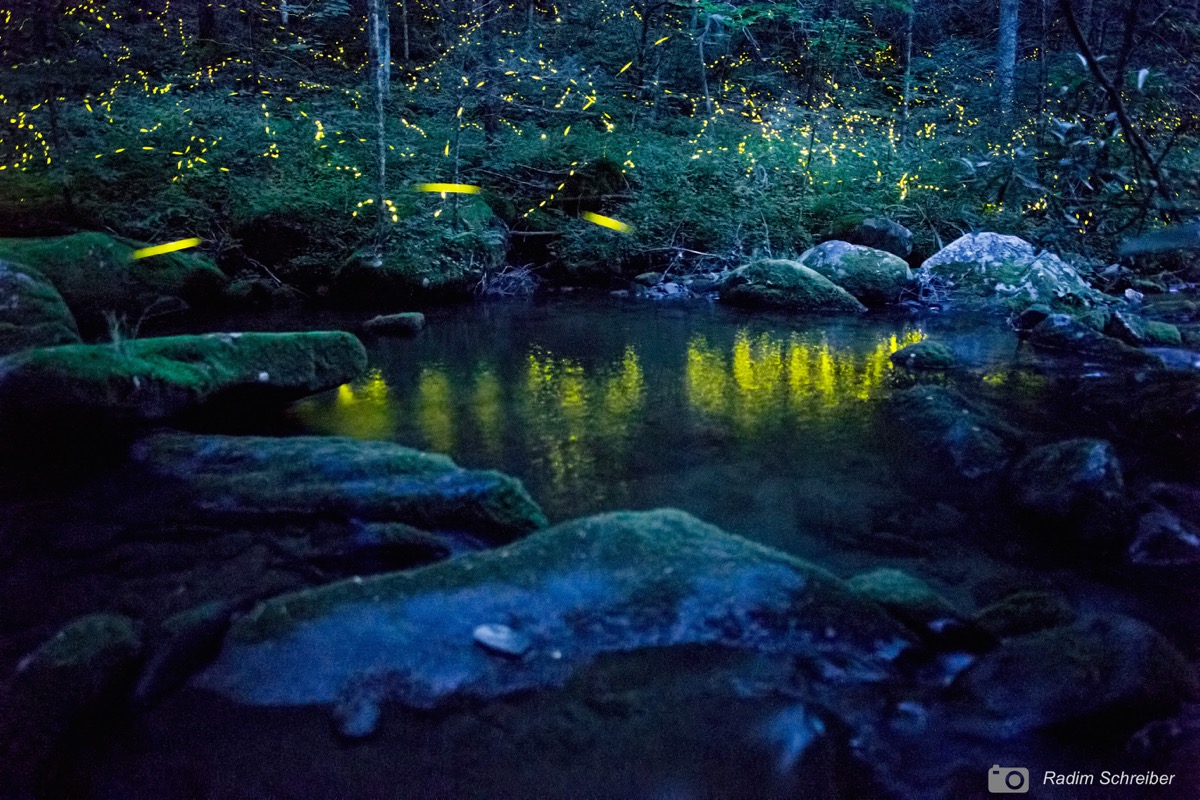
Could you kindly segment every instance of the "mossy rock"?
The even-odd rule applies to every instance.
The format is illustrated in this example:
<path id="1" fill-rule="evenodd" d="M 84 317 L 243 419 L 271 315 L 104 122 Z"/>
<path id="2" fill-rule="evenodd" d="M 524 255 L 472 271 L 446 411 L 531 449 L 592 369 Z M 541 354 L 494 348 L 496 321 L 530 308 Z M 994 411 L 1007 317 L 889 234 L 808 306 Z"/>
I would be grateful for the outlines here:
<path id="1" fill-rule="evenodd" d="M 24 421 L 36 421 L 40 425 L 71 421 L 150 422 L 165 420 L 226 395 L 238 394 L 244 401 L 280 403 L 341 385 L 358 377 L 366 369 L 366 353 L 361 343 L 351 334 L 341 332 L 269 333 L 187 335 L 126 341 L 116 345 L 69 345 L 25 351 L 0 360 L 0 404 Z"/>
<path id="2" fill-rule="evenodd" d="M 1182 336 L 1179 328 L 1172 324 L 1167 322 L 1151 320 L 1146 322 L 1145 333 L 1146 343 L 1150 345 L 1180 347 L 1183 343 Z"/>
<path id="3" fill-rule="evenodd" d="M 368 320 L 363 324 L 363 328 L 366 332 L 378 335 L 390 335 L 411 336 L 417 334 L 425 327 L 426 321 L 425 315 L 419 312 L 402 312 L 397 314 L 379 315 Z"/>
<path id="4" fill-rule="evenodd" d="M 1108 731 L 1115 737 L 1124 737 L 1148 720 L 1173 713 L 1184 700 L 1196 699 L 1200 690 L 1194 667 L 1160 634 L 1139 620 L 1115 615 L 1088 617 L 1068 626 L 1058 627 L 1010 639 L 961 673 L 950 688 L 952 697 L 972 720 L 975 731 L 996 739 L 1012 738 L 1030 730 L 1075 725 L 1086 726 L 1092 734 Z"/>
<path id="5" fill-rule="evenodd" d="M 414 571 L 343 582 L 270 600 L 235 623 L 220 658 L 192 684 L 251 705 L 330 704 L 339 718 L 372 718 L 385 700 L 428 709 L 452 698 L 495 697 L 558 683 L 602 653 L 691 644 L 705 644 L 785 654 L 815 663 L 813 674 L 837 674 L 839 685 L 877 681 L 892 673 L 891 661 L 912 643 L 911 635 L 875 604 L 859 597 L 836 577 L 808 563 L 724 532 L 676 510 L 603 514 L 562 524 L 500 549 L 475 553 Z M 522 659 L 494 654 L 474 641 L 476 627 L 491 623 L 507 625 L 531 644 Z"/>
<path id="6" fill-rule="evenodd" d="M 134 459 L 160 478 L 183 483 L 195 517 L 252 528 L 289 518 L 335 518 L 356 523 L 401 522 L 426 530 L 465 532 L 491 544 L 507 542 L 545 526 L 546 517 L 518 480 L 498 472 L 462 469 L 446 456 L 425 453 L 388 442 L 362 441 L 337 437 L 305 437 L 199 436 L 162 433 L 139 441 L 133 449 Z M 382 536 L 384 532 L 374 529 L 372 536 Z"/>
<path id="7" fill-rule="evenodd" d="M 33 796 L 28 791 L 73 730 L 91 716 L 101 714 L 123 701 L 134 680 L 143 645 L 136 624 L 126 617 L 110 614 L 95 614 L 73 621 L 20 662 L 0 703 L 0 746 L 6 768 L 0 769 L 0 793 L 13 797 Z"/>
<path id="8" fill-rule="evenodd" d="M 961 614 L 951 604 L 924 581 L 901 570 L 882 568 L 855 576 L 848 581 L 848 585 L 861 596 L 879 604 L 905 625 L 933 644 L 950 649 L 985 650 L 993 644 L 990 636 Z"/>
<path id="9" fill-rule="evenodd" d="M 1124 492 L 1123 471 L 1111 443 L 1100 439 L 1076 438 L 1035 448 L 1013 465 L 1010 478 L 1016 504 L 1027 512 L 1061 522 L 1101 506 L 1111 512 L 1114 506 L 1120 503 Z"/>
<path id="10" fill-rule="evenodd" d="M 1093 288 L 1076 269 L 1051 252 L 1037 252 L 1034 246 L 1018 237 L 986 232 L 963 235 L 925 261 L 920 268 L 936 287 L 947 293 L 951 302 L 1018 313 L 1034 303 L 1046 304 L 1057 310 L 1081 310 L 1097 305 L 1115 304 L 1120 301 Z"/>
<path id="11" fill-rule="evenodd" d="M 829 241 L 808 250 L 799 257 L 799 262 L 822 275 L 848 292 L 869 308 L 898 303 L 904 293 L 914 285 L 913 275 L 908 265 L 902 258 L 885 251 L 839 241 Z"/>
<path id="12" fill-rule="evenodd" d="M 74 317 L 53 285 L 39 273 L 0 261 L 0 356 L 26 349 L 76 343 L 80 340 Z"/>
<path id="13" fill-rule="evenodd" d="M 796 261 L 773 259 L 752 262 L 737 269 L 724 281 L 719 292 L 719 300 L 737 306 L 805 312 L 861 312 L 866 308 L 848 292 L 814 270 Z"/>
<path id="14" fill-rule="evenodd" d="M 0 258 L 35 270 L 53 284 L 84 330 L 103 330 L 106 311 L 136 321 L 147 313 L 184 307 L 210 305 L 219 301 L 227 285 L 227 277 L 206 257 L 190 252 L 177 252 L 136 260 L 132 256 L 134 251 L 147 245 L 96 231 L 60 237 L 20 239 L 0 239 Z"/>
<path id="15" fill-rule="evenodd" d="M 956 362 L 955 357 L 948 347 L 940 343 L 924 340 L 906 346 L 891 355 L 890 359 L 894 365 L 914 370 L 944 370 L 953 368 Z"/>
<path id="16" fill-rule="evenodd" d="M 1058 596 L 1047 592 L 1029 590 L 1014 593 L 981 610 L 976 617 L 977 623 L 999 638 L 1007 638 L 1072 624 L 1079 615 Z"/>
<path id="17" fill-rule="evenodd" d="M 1028 341 L 1035 348 L 1072 354 L 1084 357 L 1139 366 L 1162 366 L 1162 360 L 1150 353 L 1097 331 L 1068 314 L 1056 313 L 1048 317 L 1038 324 L 1029 332 Z"/>

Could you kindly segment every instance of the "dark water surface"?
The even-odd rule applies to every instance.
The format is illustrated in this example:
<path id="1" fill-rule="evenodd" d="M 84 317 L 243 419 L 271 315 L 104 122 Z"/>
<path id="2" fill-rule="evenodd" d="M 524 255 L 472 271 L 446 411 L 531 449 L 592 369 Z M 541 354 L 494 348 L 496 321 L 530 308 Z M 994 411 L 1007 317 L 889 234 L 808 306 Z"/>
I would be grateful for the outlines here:
<path id="1" fill-rule="evenodd" d="M 1000 318 L 904 315 L 822 318 L 752 315 L 704 303 L 660 304 L 601 297 L 566 296 L 537 302 L 501 302 L 431 310 L 427 329 L 414 338 L 366 338 L 371 370 L 360 381 L 294 404 L 281 428 L 287 431 L 389 440 L 450 455 L 463 466 L 497 469 L 520 477 L 553 521 L 616 509 L 680 508 L 732 532 L 816 561 L 842 577 L 888 565 L 922 577 L 967 615 L 1017 590 L 1051 588 L 1083 612 L 1115 611 L 1142 619 L 1163 632 L 1195 662 L 1200 648 L 1196 586 L 1164 575 L 1047 554 L 999 497 L 949 479 L 932 454 L 902 437 L 883 400 L 915 379 L 893 368 L 888 356 L 904 345 L 930 336 L 952 348 L 960 364 L 952 373 L 927 376 L 990 406 L 1034 444 L 1095 433 L 1051 396 L 1052 363 L 1034 364 Z M 620 691 L 650 711 L 629 714 L 594 708 L 594 681 L 616 685 L 661 668 L 651 653 L 600 664 L 577 691 L 500 701 L 485 710 L 454 711 L 435 725 L 419 716 L 351 749 L 330 736 L 327 721 L 287 710 L 259 713 L 231 707 L 219 715 L 185 697 L 122 735 L 116 753 L 96 753 L 90 767 L 97 797 L 277 797 L 528 796 L 540 785 L 548 796 L 573 796 L 571 781 L 582 780 L 581 797 L 766 797 L 780 743 L 761 753 L 760 717 L 793 713 L 785 700 L 730 704 L 703 688 L 741 655 L 698 654 L 694 677 L 679 676 L 652 698 L 638 680 Z M 897 796 L 983 797 L 983 769 L 995 762 L 1066 771 L 1145 767 L 1146 760 L 1125 745 L 1027 736 L 1000 744 L 931 730 L 929 737 L 897 731 L 889 774 L 910 772 Z M 172 583 L 142 581 L 137 558 L 162 560 L 156 549 L 98 563 L 24 565 L 18 553 L 0 573 L 0 621 L 24 648 L 75 614 L 108 608 L 122 597 L 170 605 Z M 151 504 L 135 480 L 116 476 L 71 495 L 3 509 L 33 532 L 77 525 L 89 537 L 116 525 L 91 519 L 125 503 Z M 1178 791 L 1044 790 L 1039 797 L 1194 797 L 1198 735 L 1184 731 L 1172 729 L 1182 745 L 1151 760 L 1180 774 Z M 354 326 L 361 317 L 263 315 L 220 326 L 288 330 Z M 608 759 L 632 760 L 652 781 L 603 793 Z M 59 580 L 63 590 L 45 606 L 13 589 L 37 580 Z M 1136 444 L 1118 443 L 1131 485 L 1148 482 Z M 872 797 L 867 788 L 844 784 L 817 791 L 809 786 L 794 797 Z M 220 592 L 220 575 L 206 588 L 180 563 L 177 590 Z M 512 741 L 535 741 L 546 738 L 544 754 L 514 751 Z M 176 559 L 220 559 L 199 544 Z M 583 724 L 612 733 L 577 742 Z M 411 763 L 395 764 L 396 752 L 412 752 Z M 5 646 L 6 664 L 21 649 Z M 413 793 L 387 791 L 394 781 Z"/>

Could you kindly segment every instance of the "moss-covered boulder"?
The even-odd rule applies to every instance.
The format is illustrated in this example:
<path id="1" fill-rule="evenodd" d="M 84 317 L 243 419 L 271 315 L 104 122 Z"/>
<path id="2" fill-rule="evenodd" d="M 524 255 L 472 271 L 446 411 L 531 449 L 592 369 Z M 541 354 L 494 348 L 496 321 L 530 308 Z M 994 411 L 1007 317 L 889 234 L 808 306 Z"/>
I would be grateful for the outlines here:
<path id="1" fill-rule="evenodd" d="M 893 220 L 878 217 L 864 219 L 844 236 L 847 242 L 887 252 L 901 258 L 907 258 L 913 251 L 913 234 L 908 228 Z"/>
<path id="2" fill-rule="evenodd" d="M 331 297 L 338 304 L 348 307 L 373 308 L 418 303 L 424 300 L 457 299 L 470 297 L 484 274 L 484 267 L 493 263 L 496 254 L 488 252 L 461 252 L 445 243 L 432 242 L 428 246 L 438 250 L 393 248 L 380 255 L 369 249 L 356 253 L 344 262 L 334 278 Z"/>
<path id="3" fill-rule="evenodd" d="M 363 328 L 366 332 L 377 335 L 386 336 L 390 335 L 409 336 L 417 334 L 425 327 L 426 321 L 425 315 L 419 312 L 403 312 L 394 314 L 376 316 L 364 322 Z"/>
<path id="4" fill-rule="evenodd" d="M 1049 351 L 1056 351 L 1081 356 L 1085 358 L 1122 363 L 1134 366 L 1162 366 L 1162 360 L 1153 354 L 1101 333 L 1067 314 L 1057 313 L 1049 316 L 1029 331 L 1027 340 L 1033 347 Z"/>
<path id="5" fill-rule="evenodd" d="M 796 261 L 773 259 L 752 262 L 739 268 L 726 278 L 719 291 L 719 300 L 735 306 L 805 312 L 861 312 L 866 308 L 848 292 L 814 270 Z"/>
<path id="6" fill-rule="evenodd" d="M 149 469 L 155 477 L 183 483 L 190 516 L 249 527 L 275 524 L 284 519 L 331 518 L 354 523 L 358 536 L 378 539 L 377 546 L 404 545 L 394 540 L 400 532 L 367 525 L 376 522 L 406 523 L 420 529 L 466 532 L 489 543 L 507 542 L 546 525 L 546 518 L 519 481 L 497 472 L 462 469 L 446 456 L 425 453 L 388 442 L 362 441 L 336 437 L 270 437 L 161 434 L 141 439 L 133 448 L 134 461 Z"/>
<path id="7" fill-rule="evenodd" d="M 800 256 L 799 263 L 817 272 L 844 289 L 868 307 L 877 307 L 898 302 L 904 293 L 914 285 L 912 272 L 903 259 L 883 250 L 837 241 L 828 241 L 810 249 Z"/>
<path id="8" fill-rule="evenodd" d="M 26 349 L 76 343 L 80 341 L 74 318 L 54 286 L 43 276 L 33 270 L 0 261 L 0 356 Z"/>
<path id="9" fill-rule="evenodd" d="M 951 350 L 943 344 L 928 340 L 924 340 L 906 346 L 891 355 L 890 360 L 897 366 L 912 370 L 928 370 L 932 371 L 949 369 L 955 366 L 955 358 Z"/>
<path id="10" fill-rule="evenodd" d="M 142 645 L 136 625 L 126 617 L 109 614 L 94 614 L 74 621 L 20 662 L 0 701 L 0 747 L 8 751 L 0 762 L 0 794 L 7 797 L 27 797 L 51 759 L 56 756 L 73 730 L 88 718 L 122 702 L 132 685 L 140 658 Z"/>
<path id="11" fill-rule="evenodd" d="M 1097 506 L 1109 509 L 1120 503 L 1124 492 L 1123 471 L 1111 444 L 1103 439 L 1077 438 L 1035 448 L 1012 466 L 1010 480 L 1016 504 L 1025 511 L 1062 522 Z"/>
<path id="12" fill-rule="evenodd" d="M 948 295 L 950 301 L 965 305 L 1018 312 L 1035 303 L 1047 304 L 1057 309 L 1076 309 L 1118 302 L 1090 286 L 1077 270 L 1055 255 L 1046 251 L 1039 252 L 1029 243 L 1017 237 L 985 232 L 964 235 L 939 251 L 922 264 L 921 269 L 934 286 Z"/>
<path id="13" fill-rule="evenodd" d="M 344 332 L 270 333 L 188 335 L 127 341 L 118 344 L 62 346 L 25 351 L 0 360 L 0 403 L 6 411 L 5 425 L 34 421 L 40 424 L 72 421 L 89 424 L 93 422 L 134 423 L 165 420 L 219 399 L 235 399 L 254 405 L 265 401 L 279 403 L 338 386 L 359 376 L 366 369 L 366 353 L 361 343 L 352 335 Z"/>
<path id="14" fill-rule="evenodd" d="M 924 449 L 960 477 L 969 480 L 984 479 L 998 474 L 1012 455 L 1015 432 L 954 390 L 939 386 L 922 384 L 892 395 L 884 405 L 888 428 L 896 431 L 903 440 L 906 448 Z"/>
<path id="15" fill-rule="evenodd" d="M 133 322 L 150 313 L 212 303 L 220 299 L 227 284 L 226 276 L 206 257 L 190 252 L 176 252 L 135 260 L 132 253 L 147 245 L 97 232 L 87 232 L 61 237 L 20 239 L 0 239 L 0 259 L 30 268 L 51 281 L 84 330 L 103 330 L 106 312 L 123 315 Z"/>
<path id="16" fill-rule="evenodd" d="M 959 675 L 950 690 L 977 732 L 1001 740 L 1035 729 L 1085 723 L 1093 734 L 1107 730 L 1116 736 L 1126 735 L 1145 721 L 1172 713 L 1183 700 L 1196 699 L 1200 690 L 1193 666 L 1162 635 L 1139 620 L 1110 614 L 1083 619 L 1076 623 L 1010 639 Z"/>
<path id="17" fill-rule="evenodd" d="M 841 581 L 813 565 L 721 531 L 677 510 L 606 514 L 561 524 L 500 549 L 475 553 L 415 571 L 345 582 L 268 601 L 235 623 L 218 660 L 191 683 L 249 705 L 330 705 L 342 731 L 360 734 L 372 729 L 385 700 L 425 709 L 452 699 L 496 697 L 535 687 L 558 684 L 601 653 L 688 644 L 708 644 L 785 654 L 813 663 L 813 673 L 846 684 L 878 681 L 892 673 L 891 660 L 911 642 L 910 634 L 877 605 L 859 597 Z M 475 631 L 483 624 L 505 625 L 530 643 L 521 658 L 496 653 L 476 642 Z"/>

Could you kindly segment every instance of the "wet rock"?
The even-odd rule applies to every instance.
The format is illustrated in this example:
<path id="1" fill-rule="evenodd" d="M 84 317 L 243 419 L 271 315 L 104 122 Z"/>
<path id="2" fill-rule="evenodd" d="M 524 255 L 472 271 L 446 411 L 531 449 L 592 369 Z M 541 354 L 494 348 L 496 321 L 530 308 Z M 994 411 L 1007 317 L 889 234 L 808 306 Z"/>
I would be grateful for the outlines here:
<path id="1" fill-rule="evenodd" d="M 191 516 L 246 526 L 257 520 L 268 526 L 283 519 L 340 519 L 350 527 L 372 522 L 404 523 L 426 530 L 463 531 L 490 543 L 507 542 L 546 525 L 545 516 L 518 480 L 497 472 L 461 469 L 445 456 L 424 453 L 387 442 L 369 442 L 333 437 L 293 437 L 281 438 L 157 434 L 138 441 L 131 456 L 158 478 L 181 483 Z"/>
<path id="2" fill-rule="evenodd" d="M 126 316 L 132 323 L 151 310 L 210 305 L 220 301 L 228 280 L 208 258 L 191 252 L 176 252 L 138 260 L 132 259 L 132 252 L 147 245 L 94 231 L 61 237 L 18 239 L 0 239 L 0 259 L 32 269 L 50 281 L 84 330 L 102 332 L 106 325 L 104 314 L 108 312 Z"/>
<path id="3" fill-rule="evenodd" d="M 731 273 L 722 284 L 719 295 L 720 301 L 733 305 L 754 308 L 768 308 L 805 312 L 857 312 L 865 310 L 864 306 L 848 292 L 812 269 L 796 261 L 776 259 L 755 261 L 741 267 Z"/>
<path id="4" fill-rule="evenodd" d="M 876 307 L 899 302 L 903 294 L 914 285 L 912 272 L 903 259 L 883 250 L 837 241 L 829 241 L 808 250 L 799 257 L 799 263 L 819 273 L 847 291 L 866 306 Z"/>
<path id="5" fill-rule="evenodd" d="M 812 665 L 815 674 L 840 684 L 879 681 L 891 672 L 891 659 L 911 644 L 910 635 L 878 606 L 859 597 L 838 579 L 807 563 L 720 531 L 679 511 L 607 514 L 565 523 L 501 549 L 474 553 L 417 571 L 343 582 L 270 600 L 234 624 L 219 660 L 193 680 L 193 685 L 249 705 L 333 704 L 353 687 L 372 686 L 365 696 L 423 708 L 457 698 L 505 696 L 532 687 L 556 685 L 600 653 L 687 644 L 707 644 L 792 655 Z M 482 618 L 522 632 L 533 643 L 522 659 L 498 658 L 475 642 L 474 633 Z"/>
<path id="6" fill-rule="evenodd" d="M 0 794 L 19 797 L 27 796 L 32 784 L 59 753 L 74 730 L 109 707 L 122 702 L 134 677 L 142 646 L 136 625 L 126 617 L 109 614 L 94 614 L 74 621 L 20 662 L 4 696 L 0 698 L 0 742 L 9 748 L 0 771 Z"/>
<path id="7" fill-rule="evenodd" d="M 396 314 L 380 315 L 372 318 L 363 323 L 363 329 L 370 333 L 378 335 L 402 335 L 409 336 L 417 334 L 425 327 L 426 321 L 425 315 L 419 312 L 404 312 Z"/>
<path id="8" fill-rule="evenodd" d="M 845 240 L 850 243 L 887 252 L 903 259 L 911 255 L 913 244 L 913 233 L 900 223 L 883 218 L 866 218 L 845 236 Z"/>
<path id="9" fill-rule="evenodd" d="M 0 261 L 0 356 L 21 350 L 65 344 L 78 343 L 80 339 L 74 318 L 57 291 L 49 281 L 35 271 Z"/>
<path id="10" fill-rule="evenodd" d="M 225 600 L 210 602 L 170 617 L 161 623 L 152 640 L 150 655 L 134 690 L 133 700 L 141 708 L 149 707 L 184 684 L 191 675 L 206 666 L 219 653 L 220 645 L 239 606 L 238 602 Z"/>
<path id="11" fill-rule="evenodd" d="M 1200 374 L 1194 371 L 1170 370 L 1163 369 L 1113 375 L 1080 380 L 1069 398 L 1071 409 L 1084 413 L 1113 431 L 1115 435 L 1136 443 L 1144 454 L 1152 458 L 1159 459 L 1173 471 L 1196 464 L 1200 457 Z"/>
<path id="12" fill-rule="evenodd" d="M 1057 521 L 1064 521 L 1101 507 L 1110 511 L 1121 502 L 1125 490 L 1122 468 L 1110 443 L 1100 439 L 1078 438 L 1036 448 L 1012 466 L 1010 477 L 1016 503 L 1025 511 Z"/>
<path id="13" fill-rule="evenodd" d="M 980 479 L 1000 473 L 1011 454 L 1012 448 L 1006 440 L 1014 433 L 954 390 L 932 385 L 920 385 L 895 394 L 887 401 L 892 424 L 898 425 L 908 441 L 933 453 L 963 478 L 970 480 Z"/>
<path id="14" fill-rule="evenodd" d="M 847 582 L 852 589 L 864 598 L 880 604 L 890 613 L 929 642 L 943 649 L 986 650 L 994 644 L 992 636 L 963 616 L 946 600 L 922 580 L 899 570 L 884 568 L 855 576 Z"/>
<path id="15" fill-rule="evenodd" d="M 333 388 L 357 377 L 366 368 L 366 352 L 354 336 L 341 332 L 269 334 L 260 333 L 183 336 L 135 340 L 115 345 L 70 345 L 26 351 L 0 360 L 0 399 L 11 424 L 31 425 L 39 429 L 71 422 L 82 425 L 158 422 L 230 396 L 247 405 L 264 402 L 281 404 L 312 393 Z"/>
<path id="16" fill-rule="evenodd" d="M 1133 312 L 1117 310 L 1110 314 L 1106 325 L 1100 328 L 1105 334 L 1131 345 L 1141 345 L 1146 343 L 1145 320 Z"/>
<path id="17" fill-rule="evenodd" d="M 1181 331 L 1175 325 L 1165 322 L 1153 320 L 1145 322 L 1145 334 L 1146 344 L 1152 346 L 1157 345 L 1178 347 L 1183 345 Z"/>
<path id="18" fill-rule="evenodd" d="M 1041 591 L 1021 591 L 1008 596 L 979 611 L 975 621 L 998 638 L 1008 638 L 1071 624 L 1077 619 L 1078 614 L 1057 595 Z"/>
<path id="19" fill-rule="evenodd" d="M 1129 549 L 1129 558 L 1133 563 L 1150 566 L 1183 566 L 1200 564 L 1200 534 L 1173 512 L 1163 508 L 1157 508 L 1142 515 L 1138 522 L 1136 536 Z"/>
<path id="20" fill-rule="evenodd" d="M 643 287 L 652 287 L 657 285 L 662 282 L 664 275 L 659 272 L 647 272 L 637 275 L 633 280 L 634 283 Z"/>
<path id="21" fill-rule="evenodd" d="M 1053 314 L 1034 327 L 1029 333 L 1028 342 L 1036 348 L 1072 353 L 1087 357 L 1139 366 L 1161 366 L 1161 360 L 1155 356 L 1097 331 L 1066 314 Z"/>
<path id="22" fill-rule="evenodd" d="M 968 305 L 980 305 L 991 308 L 1019 311 L 1035 303 L 1047 304 L 1056 309 L 1070 309 L 1114 302 L 1111 298 L 1091 287 L 1076 269 L 1048 251 L 1037 252 L 1033 245 L 1017 237 L 986 232 L 963 235 L 925 261 L 920 268 L 938 288 L 949 293 L 951 300 Z"/>
<path id="23" fill-rule="evenodd" d="M 1038 303 L 1030 306 L 1019 313 L 1013 320 L 1013 326 L 1015 330 L 1022 334 L 1027 333 L 1055 312 L 1047 305 Z"/>
<path id="24" fill-rule="evenodd" d="M 951 688 L 952 697 L 973 722 L 970 726 L 975 732 L 998 740 L 1016 737 L 1029 730 L 1078 724 L 1087 726 L 1092 733 L 1108 730 L 1115 734 L 1129 733 L 1147 720 L 1172 713 L 1182 701 L 1196 698 L 1200 690 L 1193 667 L 1163 636 L 1139 620 L 1115 615 L 1085 618 L 1076 623 L 1009 639 L 999 648 L 980 658 L 957 678 Z"/>
<path id="25" fill-rule="evenodd" d="M 533 644 L 532 639 L 528 636 L 506 625 L 498 623 L 488 623 L 477 626 L 473 632 L 473 640 L 486 649 L 505 656 L 520 657 L 530 650 Z"/>
<path id="26" fill-rule="evenodd" d="M 691 293 L 685 285 L 672 281 L 666 281 L 647 286 L 637 286 L 636 293 L 638 297 L 657 300 L 690 298 Z"/>
<path id="27" fill-rule="evenodd" d="M 952 368 L 955 364 L 955 357 L 948 347 L 939 343 L 927 340 L 923 340 L 906 346 L 890 356 L 892 363 L 905 368 L 915 370 L 943 370 Z"/>

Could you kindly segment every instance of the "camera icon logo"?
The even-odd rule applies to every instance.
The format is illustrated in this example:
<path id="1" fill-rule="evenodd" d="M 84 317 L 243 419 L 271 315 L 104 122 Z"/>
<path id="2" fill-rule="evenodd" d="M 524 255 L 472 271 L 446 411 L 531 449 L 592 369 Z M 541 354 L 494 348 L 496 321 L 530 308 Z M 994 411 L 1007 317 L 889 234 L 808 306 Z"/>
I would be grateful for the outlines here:
<path id="1" fill-rule="evenodd" d="M 988 791 L 993 794 L 1024 793 L 1029 792 L 1029 769 L 1021 767 L 1002 767 L 994 764 L 989 771 L 988 778 Z"/>

